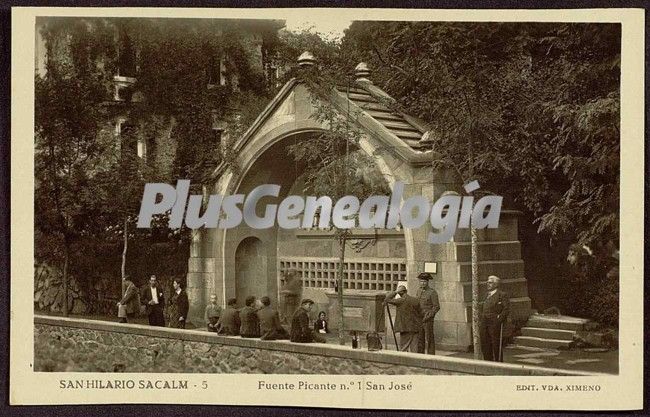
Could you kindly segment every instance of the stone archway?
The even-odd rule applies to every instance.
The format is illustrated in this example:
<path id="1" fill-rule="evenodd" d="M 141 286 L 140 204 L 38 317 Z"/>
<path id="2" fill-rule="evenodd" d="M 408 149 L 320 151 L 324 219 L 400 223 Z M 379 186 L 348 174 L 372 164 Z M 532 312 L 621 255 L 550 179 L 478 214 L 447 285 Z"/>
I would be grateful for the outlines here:
<path id="1" fill-rule="evenodd" d="M 288 268 L 301 269 L 307 287 L 322 291 L 336 266 L 335 249 L 325 235 L 319 241 L 316 235 L 297 231 L 291 235 L 275 228 L 258 230 L 243 226 L 231 229 L 212 229 L 201 231 L 193 242 L 188 273 L 188 295 L 192 298 L 190 317 L 202 317 L 207 295 L 212 292 L 221 295 L 222 301 L 235 296 L 242 301 L 247 295 L 263 295 L 264 284 L 245 277 L 242 283 L 236 284 L 253 266 L 244 265 L 256 253 L 266 256 L 266 277 L 276 277 L 266 281 L 266 293 L 276 304 L 283 271 Z M 355 286 L 349 289 L 367 291 L 386 291 L 374 280 L 381 276 L 386 282 L 405 281 L 417 288 L 417 274 L 425 269 L 427 262 L 435 267 L 434 285 L 440 298 L 441 310 L 436 319 L 436 338 L 442 347 L 466 349 L 471 343 L 471 261 L 467 229 L 458 230 L 452 241 L 436 245 L 429 244 L 427 237 L 432 228 L 426 225 L 421 228 L 383 231 L 376 244 L 358 255 L 359 261 L 350 259 L 347 270 L 354 274 Z M 392 112 L 373 96 L 388 97 L 385 93 L 367 81 L 361 80 L 349 96 L 339 91 L 328 97 L 335 111 L 354 115 L 354 121 L 362 132 L 359 142 L 360 149 L 375 157 L 377 167 L 390 187 L 398 180 L 404 184 L 403 200 L 418 195 L 434 201 L 447 191 L 459 191 L 463 188 L 452 169 L 432 169 L 431 161 L 438 156 L 431 150 L 424 149 L 419 142 L 426 128 L 413 117 Z M 222 195 L 247 194 L 258 185 L 266 183 L 281 185 L 282 189 L 292 193 L 296 176 L 289 167 L 293 162 L 280 152 L 288 141 L 304 139 L 329 128 L 325 123 L 313 117 L 315 109 L 310 91 L 297 80 L 291 80 L 282 89 L 243 136 L 232 145 L 237 151 L 236 169 L 223 167 L 210 193 Z M 499 275 L 511 296 L 513 316 L 527 318 L 530 308 L 517 234 L 517 213 L 503 211 L 499 229 L 481 231 L 480 274 L 483 281 L 490 273 Z M 261 287 L 258 292 L 242 295 L 256 287 Z M 256 264 L 255 269 L 261 269 L 263 264 Z M 313 299 L 318 294 L 306 294 Z"/>
<path id="2" fill-rule="evenodd" d="M 267 271 L 268 265 L 268 261 L 264 245 L 261 240 L 255 237 L 247 237 L 238 246 L 235 253 L 235 296 L 238 302 L 238 305 L 243 306 L 246 297 L 253 295 L 258 298 L 267 294 L 268 282 L 269 277 Z"/>

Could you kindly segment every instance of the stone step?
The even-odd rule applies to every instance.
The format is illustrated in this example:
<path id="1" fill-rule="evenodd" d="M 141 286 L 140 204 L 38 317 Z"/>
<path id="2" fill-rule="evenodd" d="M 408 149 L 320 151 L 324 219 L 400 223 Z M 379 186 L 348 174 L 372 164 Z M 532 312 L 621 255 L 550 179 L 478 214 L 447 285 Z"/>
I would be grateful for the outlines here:
<path id="1" fill-rule="evenodd" d="M 536 347 L 523 345 L 513 344 L 509 344 L 505 346 L 504 345 L 504 349 L 520 350 L 523 350 L 533 352 L 544 352 L 549 350 L 547 349 Z"/>
<path id="2" fill-rule="evenodd" d="M 546 316 L 538 314 L 533 314 L 529 319 L 526 326 L 530 327 L 574 331 L 583 330 L 585 325 L 590 320 L 568 316 Z"/>
<path id="3" fill-rule="evenodd" d="M 399 122 L 403 122 L 403 118 L 401 116 L 391 113 L 387 111 L 373 110 L 367 110 L 365 111 L 373 117 L 373 118 L 381 120 L 390 120 Z"/>
<path id="4" fill-rule="evenodd" d="M 572 341 L 576 331 L 555 329 L 542 328 L 530 327 L 526 326 L 521 328 L 521 332 L 522 336 L 528 336 L 532 337 L 541 338 L 561 340 L 565 340 Z"/>
<path id="5" fill-rule="evenodd" d="M 547 349 L 569 348 L 572 342 L 568 340 L 552 339 L 535 337 L 527 336 L 518 336 L 513 339 L 513 343 L 517 345 L 525 346 L 529 346 Z"/>
<path id="6" fill-rule="evenodd" d="M 422 133 L 419 132 L 414 130 L 405 130 L 392 128 L 388 128 L 389 131 L 401 139 L 412 140 L 418 140 L 422 137 Z"/>
<path id="7" fill-rule="evenodd" d="M 390 112 L 390 109 L 385 105 L 381 103 L 375 102 L 370 102 L 363 100 L 353 100 L 355 104 L 364 110 L 386 111 Z"/>
<path id="8" fill-rule="evenodd" d="M 478 247 L 478 261 L 497 260 L 517 260 L 521 259 L 521 245 L 519 241 L 497 241 L 493 242 L 479 242 Z M 450 251 L 449 258 L 458 261 L 471 261 L 471 242 L 452 242 L 448 243 Z"/>
<path id="9" fill-rule="evenodd" d="M 405 122 L 401 121 L 392 121 L 394 120 L 387 121 L 389 120 L 385 121 L 382 120 L 382 124 L 386 127 L 393 131 L 398 131 L 402 130 L 404 131 L 415 132 L 421 135 L 421 134 L 418 129 Z"/>

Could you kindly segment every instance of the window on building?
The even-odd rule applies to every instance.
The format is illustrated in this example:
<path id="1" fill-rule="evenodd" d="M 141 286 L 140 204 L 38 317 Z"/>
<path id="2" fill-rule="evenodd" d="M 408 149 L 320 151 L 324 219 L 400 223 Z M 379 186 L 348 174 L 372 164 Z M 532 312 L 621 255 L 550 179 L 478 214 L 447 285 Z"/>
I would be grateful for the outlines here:
<path id="1" fill-rule="evenodd" d="M 217 150 L 220 145 L 222 140 L 223 130 L 218 128 L 215 128 L 211 131 L 213 131 L 213 144 Z"/>
<path id="2" fill-rule="evenodd" d="M 130 155 L 134 155 L 139 153 L 138 144 L 138 140 L 136 137 L 136 130 L 135 126 L 127 121 L 123 120 L 120 124 L 119 132 L 121 147 L 121 152 L 123 157 L 126 157 Z"/>
<path id="3" fill-rule="evenodd" d="M 118 76 L 127 77 L 135 77 L 137 68 L 136 60 L 136 53 L 135 48 L 128 34 L 123 32 L 120 37 L 117 65 L 118 69 Z"/>
<path id="4" fill-rule="evenodd" d="M 139 157 L 146 161 L 147 151 L 147 147 L 146 142 L 143 138 L 138 138 L 137 141 L 137 153 L 138 157 Z"/>
<path id="5" fill-rule="evenodd" d="M 208 87 L 225 86 L 227 81 L 225 59 L 214 56 L 209 60 L 208 75 Z"/>
<path id="6" fill-rule="evenodd" d="M 267 84 L 270 86 L 277 87 L 279 83 L 280 74 L 279 70 L 279 66 L 274 62 L 266 62 L 265 65 L 265 73 Z"/>

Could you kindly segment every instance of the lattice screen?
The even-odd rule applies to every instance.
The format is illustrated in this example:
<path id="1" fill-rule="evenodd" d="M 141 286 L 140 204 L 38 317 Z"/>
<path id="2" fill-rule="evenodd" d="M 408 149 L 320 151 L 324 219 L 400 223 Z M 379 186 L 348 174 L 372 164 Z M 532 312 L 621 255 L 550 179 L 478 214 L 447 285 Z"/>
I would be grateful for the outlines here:
<path id="1" fill-rule="evenodd" d="M 368 260 L 360 261 L 354 260 L 345 262 L 344 275 L 344 289 L 389 291 L 395 290 L 398 282 L 406 280 L 406 263 L 395 259 L 385 260 Z M 280 285 L 284 285 L 284 275 L 289 269 L 293 269 L 302 277 L 303 287 L 314 288 L 334 288 L 339 263 L 337 258 L 323 258 L 285 257 L 279 259 L 280 278 Z"/>

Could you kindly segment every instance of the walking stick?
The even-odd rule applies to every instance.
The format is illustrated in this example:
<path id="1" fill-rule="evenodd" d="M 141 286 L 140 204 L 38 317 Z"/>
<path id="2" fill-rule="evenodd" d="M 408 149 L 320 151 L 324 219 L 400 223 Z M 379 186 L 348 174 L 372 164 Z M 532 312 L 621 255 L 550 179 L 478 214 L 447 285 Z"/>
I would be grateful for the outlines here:
<path id="1" fill-rule="evenodd" d="M 497 361 L 503 362 L 502 355 L 502 346 L 503 328 L 503 321 L 500 325 L 500 329 L 499 348 L 499 355 L 497 359 Z"/>
<path id="2" fill-rule="evenodd" d="M 387 311 L 390 324 L 396 347 L 396 350 L 399 351 L 399 347 L 394 329 L 393 321 L 392 319 L 392 315 L 388 304 L 386 304 Z"/>

